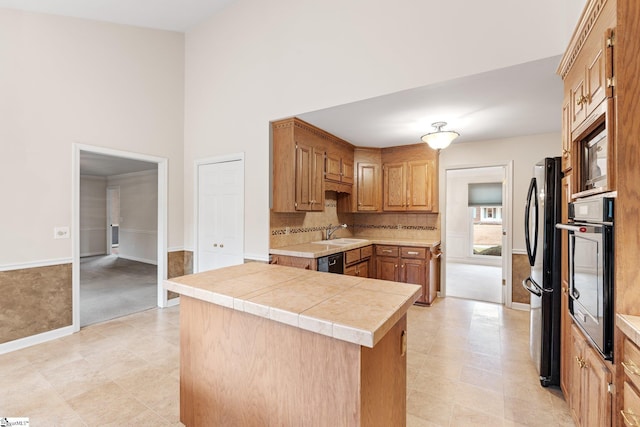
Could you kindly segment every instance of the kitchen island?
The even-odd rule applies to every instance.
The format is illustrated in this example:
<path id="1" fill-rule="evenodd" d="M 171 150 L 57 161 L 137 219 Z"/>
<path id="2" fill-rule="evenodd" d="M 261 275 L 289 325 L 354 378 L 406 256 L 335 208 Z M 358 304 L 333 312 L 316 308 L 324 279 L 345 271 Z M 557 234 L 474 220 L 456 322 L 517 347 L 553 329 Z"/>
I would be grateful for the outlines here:
<path id="1" fill-rule="evenodd" d="M 259 263 L 241 265 L 165 280 L 165 288 L 181 295 L 180 306 L 180 418 L 186 426 L 217 425 L 249 426 L 260 425 L 375 426 L 406 425 L 406 313 L 420 293 L 420 286 L 400 283 L 332 274 Z"/>

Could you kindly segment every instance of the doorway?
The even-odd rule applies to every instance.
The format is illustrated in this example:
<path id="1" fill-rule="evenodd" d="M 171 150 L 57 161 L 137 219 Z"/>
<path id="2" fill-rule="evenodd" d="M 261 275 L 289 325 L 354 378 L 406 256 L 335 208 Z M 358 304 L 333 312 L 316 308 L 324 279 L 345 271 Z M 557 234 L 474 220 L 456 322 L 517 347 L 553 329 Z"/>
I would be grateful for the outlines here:
<path id="1" fill-rule="evenodd" d="M 107 220 L 106 224 L 107 230 L 107 243 L 106 254 L 117 255 L 119 250 L 119 232 L 120 210 L 120 186 L 112 186 L 107 188 L 106 200 L 107 202 L 107 212 L 106 210 Z"/>
<path id="2" fill-rule="evenodd" d="M 166 241 L 167 159 L 78 144 L 74 144 L 73 237 L 72 241 L 73 263 L 73 326 L 76 331 L 83 326 L 159 306 L 166 307 L 167 297 L 161 283 L 166 277 Z"/>
<path id="3" fill-rule="evenodd" d="M 506 251 L 509 210 L 506 186 L 507 182 L 507 165 L 470 167 L 445 170 L 446 186 L 445 234 L 446 250 L 445 282 L 446 296 L 451 296 L 503 304 L 507 301 L 506 287 L 507 283 L 505 267 L 509 252 Z"/>

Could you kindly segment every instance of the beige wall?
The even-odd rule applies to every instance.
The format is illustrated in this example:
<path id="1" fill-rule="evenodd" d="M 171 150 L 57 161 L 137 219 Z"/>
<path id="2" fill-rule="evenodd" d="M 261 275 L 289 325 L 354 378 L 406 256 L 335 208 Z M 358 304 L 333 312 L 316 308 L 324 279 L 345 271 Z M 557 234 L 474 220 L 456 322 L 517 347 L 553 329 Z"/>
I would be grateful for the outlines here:
<path id="1" fill-rule="evenodd" d="M 7 207 L 0 210 L 2 241 L 0 248 L 0 268 L 45 260 L 70 259 L 72 239 L 52 239 L 55 226 L 72 226 L 72 144 L 79 143 L 169 158 L 169 228 L 168 246 L 183 245 L 183 138 L 184 34 L 145 29 L 70 18 L 0 9 L 0 118 L 0 180 L 3 184 L 3 205 Z"/>
<path id="2" fill-rule="evenodd" d="M 246 153 L 245 256 L 267 257 L 269 242 L 269 121 L 276 119 L 503 67 L 561 54 L 569 37 L 568 8 L 564 3 L 553 0 L 516 3 L 510 0 L 494 0 L 487 2 L 456 0 L 446 2 L 433 0 L 392 2 L 381 0 L 348 2 L 333 0 L 319 2 L 238 0 L 186 35 L 185 162 L 185 247 L 193 247 L 193 163 L 196 159 L 242 151 Z"/>

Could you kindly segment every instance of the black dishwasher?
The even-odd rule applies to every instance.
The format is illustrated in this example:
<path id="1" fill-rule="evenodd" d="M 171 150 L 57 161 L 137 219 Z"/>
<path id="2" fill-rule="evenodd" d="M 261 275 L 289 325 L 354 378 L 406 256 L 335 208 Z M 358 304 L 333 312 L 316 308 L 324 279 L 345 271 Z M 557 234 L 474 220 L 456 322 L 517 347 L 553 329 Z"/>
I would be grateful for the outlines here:
<path id="1" fill-rule="evenodd" d="M 318 271 L 323 272 L 335 273 L 339 274 L 343 274 L 344 264 L 344 258 L 343 251 L 339 253 L 333 254 L 323 257 L 318 258 Z"/>

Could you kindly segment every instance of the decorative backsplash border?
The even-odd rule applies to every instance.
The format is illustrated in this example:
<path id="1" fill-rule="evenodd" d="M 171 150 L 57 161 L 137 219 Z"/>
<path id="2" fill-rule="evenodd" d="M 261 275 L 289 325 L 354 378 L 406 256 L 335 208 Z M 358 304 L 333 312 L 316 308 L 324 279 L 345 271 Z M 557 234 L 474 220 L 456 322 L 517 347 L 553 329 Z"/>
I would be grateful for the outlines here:
<path id="1" fill-rule="evenodd" d="M 438 228 L 434 226 L 410 225 L 404 225 L 400 224 L 396 225 L 383 225 L 361 224 L 354 224 L 349 227 L 357 230 L 357 228 L 366 229 L 393 230 L 406 230 L 429 231 L 434 231 Z M 287 227 L 283 228 L 273 229 L 271 231 L 271 236 L 294 234 L 312 232 L 323 231 L 327 229 L 329 225 L 325 226 L 305 227 L 291 228 Z"/>

